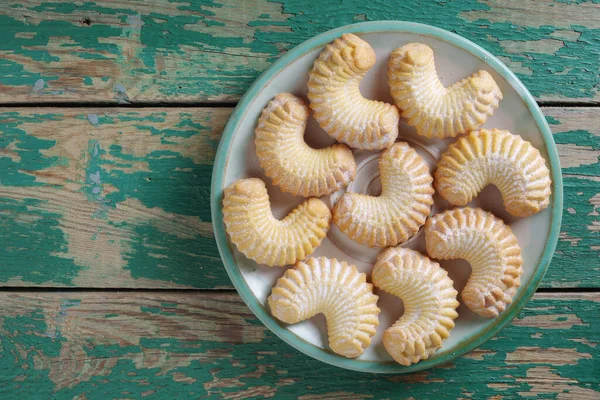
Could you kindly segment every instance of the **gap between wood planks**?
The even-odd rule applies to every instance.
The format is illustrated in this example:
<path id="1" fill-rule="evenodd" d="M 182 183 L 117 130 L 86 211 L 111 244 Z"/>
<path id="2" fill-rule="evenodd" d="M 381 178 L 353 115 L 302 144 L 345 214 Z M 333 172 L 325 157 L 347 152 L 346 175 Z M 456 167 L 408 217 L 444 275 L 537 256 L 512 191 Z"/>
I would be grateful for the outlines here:
<path id="1" fill-rule="evenodd" d="M 182 293 L 197 294 L 209 292 L 232 293 L 238 293 L 234 288 L 215 288 L 193 289 L 182 288 L 180 289 L 175 288 L 171 289 L 159 288 L 112 288 L 78 287 L 46 287 L 8 286 L 0 287 L 0 292 L 16 292 L 14 293 L 27 292 L 81 292 L 93 293 L 100 292 L 136 292 L 173 293 Z M 586 287 L 584 288 L 538 288 L 535 293 L 600 293 L 600 287 Z"/>
<path id="2" fill-rule="evenodd" d="M 155 108 L 234 108 L 239 102 L 224 102 L 214 101 L 192 102 L 138 102 L 134 103 L 128 102 L 117 103 L 113 102 L 55 102 L 23 103 L 0 103 L 1 108 L 87 108 L 130 108 L 134 109 Z"/>
<path id="3" fill-rule="evenodd" d="M 98 108 L 130 108 L 134 109 L 155 108 L 235 108 L 239 102 L 213 101 L 189 102 L 126 102 L 121 103 L 109 102 L 65 102 L 55 101 L 53 102 L 46 102 L 32 103 L 26 102 L 6 103 L 0 102 L 0 108 Z M 600 103 L 594 102 L 584 102 L 580 101 L 576 102 L 562 101 L 537 101 L 538 106 L 542 108 L 549 107 L 578 108 L 576 107 L 596 108 L 600 108 Z"/>

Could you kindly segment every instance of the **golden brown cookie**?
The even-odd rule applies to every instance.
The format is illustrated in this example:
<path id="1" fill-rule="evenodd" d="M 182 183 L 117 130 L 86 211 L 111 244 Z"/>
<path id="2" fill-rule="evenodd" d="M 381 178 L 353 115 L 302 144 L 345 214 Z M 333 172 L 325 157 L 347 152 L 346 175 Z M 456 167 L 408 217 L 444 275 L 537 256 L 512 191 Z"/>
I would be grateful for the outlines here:
<path id="1" fill-rule="evenodd" d="M 449 210 L 436 215 L 429 219 L 425 225 L 426 247 L 428 255 L 437 259 L 464 259 L 470 263 L 472 270 L 470 277 L 461 294 L 462 300 L 471 310 L 484 317 L 492 318 L 498 316 L 511 302 L 519 286 L 523 260 L 518 242 L 510 227 L 492 214 L 481 209 L 468 207 Z"/>
<path id="2" fill-rule="evenodd" d="M 498 106 L 503 96 L 497 84 L 489 73 L 482 70 L 448 87 L 444 87 L 436 73 L 433 50 L 425 44 L 411 43 L 394 50 L 391 54 L 388 64 L 388 78 L 392 96 L 403 117 L 409 125 L 414 126 L 418 134 L 427 137 L 453 137 L 477 128 L 482 125 Z"/>
<path id="3" fill-rule="evenodd" d="M 453 205 L 464 206 L 474 198 L 487 184 L 494 184 L 501 192 L 506 210 L 513 215 L 526 218 L 548 207 L 551 190 L 550 174 L 544 159 L 536 148 L 519 136 L 504 130 L 493 129 L 489 130 L 482 129 L 471 133 L 451 145 L 441 158 L 435 176 L 435 187 L 438 193 Z"/>
<path id="4" fill-rule="evenodd" d="M 371 150 L 387 148 L 395 141 L 398 135 L 399 112 L 394 105 L 364 98 L 359 89 L 360 82 L 371 67 L 375 64 L 376 58 L 375 52 L 367 42 L 352 34 L 344 34 L 326 47 L 320 54 L 309 74 L 308 89 L 308 96 L 315 118 L 323 129 L 333 138 L 354 148 Z"/>
<path id="5" fill-rule="evenodd" d="M 303 138 L 309 116 L 309 109 L 300 98 L 288 93 L 277 94 L 262 112 L 255 130 L 255 139 L 256 153 L 261 166 L 269 178 L 285 192 L 306 197 L 317 197 L 332 193 L 344 187 L 356 177 L 356 164 L 351 151 L 346 145 L 336 144 L 326 148 L 314 149 L 307 145 Z"/>
<path id="6" fill-rule="evenodd" d="M 403 300 L 405 312 L 384 334 L 383 342 L 386 349 L 398 363 L 407 366 L 428 358 L 440 348 L 454 326 L 454 320 L 458 316 L 456 309 L 459 304 L 456 298 L 458 293 L 453 287 L 453 283 L 445 270 L 425 256 L 413 250 L 398 247 L 385 249 L 378 257 L 372 272 L 372 281 L 375 286 Z"/>
<path id="7" fill-rule="evenodd" d="M 356 193 L 345 193 L 333 208 L 333 221 L 344 233 L 354 240 L 372 247 L 383 247 L 394 246 L 405 241 L 414 235 L 425 222 L 433 203 L 433 191 L 432 183 L 433 179 L 425 162 L 421 156 L 405 142 L 398 142 L 383 152 L 379 161 L 380 176 L 382 191 L 379 196 L 372 196 Z"/>
<path id="8" fill-rule="evenodd" d="M 223 199 L 223 218 L 227 232 L 239 251 L 258 263 L 265 264 L 269 266 L 282 266 L 295 263 L 313 253 L 320 244 L 327 233 L 331 218 L 330 210 L 325 203 L 318 199 L 314 198 L 307 199 L 281 220 L 276 219 L 272 214 L 267 190 L 264 182 L 257 178 L 238 180 L 225 189 Z"/>
<path id="9" fill-rule="evenodd" d="M 377 305 L 378 296 L 373 294 L 372 284 L 366 282 L 366 274 L 358 272 L 355 266 L 333 259 L 321 257 L 319 258 L 310 258 L 304 262 L 300 262 L 292 269 L 288 269 L 278 281 L 268 299 L 268 303 L 273 316 L 286 323 L 293 324 L 306 320 L 320 313 L 324 314 L 326 319 L 330 347 L 335 353 L 351 358 L 359 357 L 369 345 L 378 325 L 378 315 L 380 311 Z"/>

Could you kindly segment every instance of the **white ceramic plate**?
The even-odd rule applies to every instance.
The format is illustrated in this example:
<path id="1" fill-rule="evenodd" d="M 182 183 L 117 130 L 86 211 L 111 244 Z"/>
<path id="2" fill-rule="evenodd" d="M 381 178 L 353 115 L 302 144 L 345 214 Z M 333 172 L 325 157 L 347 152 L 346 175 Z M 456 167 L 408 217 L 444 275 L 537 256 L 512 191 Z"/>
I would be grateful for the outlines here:
<path id="1" fill-rule="evenodd" d="M 238 292 L 261 321 L 284 340 L 304 353 L 328 363 L 349 369 L 373 372 L 408 372 L 427 368 L 447 362 L 476 347 L 494 335 L 515 316 L 535 291 L 550 261 L 557 241 L 562 211 L 562 184 L 556 147 L 544 118 L 531 95 L 505 65 L 483 49 L 461 37 L 446 31 L 425 25 L 394 21 L 383 21 L 351 25 L 327 32 L 311 39 L 285 54 L 260 76 L 242 99 L 227 124 L 216 157 L 212 183 L 211 204 L 215 235 L 224 264 Z M 429 359 L 408 367 L 399 366 L 386 352 L 381 341 L 383 331 L 402 315 L 402 304 L 399 299 L 379 291 L 380 325 L 370 347 L 358 359 L 347 359 L 328 350 L 325 322 L 322 316 L 291 326 L 280 323 L 271 316 L 266 305 L 266 300 L 273 286 L 286 269 L 259 265 L 245 257 L 229 242 L 223 226 L 221 205 L 223 189 L 238 179 L 257 176 L 267 182 L 274 215 L 281 218 L 304 199 L 283 193 L 266 178 L 258 163 L 253 140 L 256 122 L 263 108 L 278 93 L 289 92 L 306 99 L 308 73 L 314 61 L 325 45 L 346 32 L 355 33 L 370 44 L 377 54 L 377 62 L 362 81 L 360 88 L 365 97 L 392 103 L 386 78 L 388 56 L 394 49 L 411 42 L 425 43 L 434 49 L 436 68 L 442 81 L 447 86 L 481 69 L 490 72 L 502 90 L 504 97 L 498 109 L 483 127 L 505 129 L 520 135 L 538 148 L 550 167 L 553 181 L 553 192 L 550 207 L 532 217 L 521 219 L 510 216 L 504 209 L 499 192 L 493 187 L 486 188 L 472 204 L 492 212 L 510 225 L 521 246 L 524 260 L 522 284 L 510 307 L 494 320 L 484 319 L 462 305 L 458 308 L 459 316 L 449 338 L 438 352 Z M 369 274 L 378 251 L 353 242 L 332 225 L 330 233 L 313 255 L 332 257 L 349 262 Z M 376 194 L 379 189 L 377 153 L 354 151 L 358 166 L 357 178 L 350 187 L 352 191 Z M 430 140 L 416 136 L 413 129 L 401 122 L 399 140 L 407 141 L 421 153 L 434 171 L 439 154 L 454 140 Z M 469 264 L 463 261 L 441 261 L 441 266 L 447 269 L 458 291 L 462 289 L 470 273 Z M 317 148 L 334 142 L 311 118 L 305 137 L 308 143 Z M 404 245 L 424 252 L 424 236 L 420 233 Z M 447 204 L 436 196 L 434 211 L 447 208 Z M 340 195 L 336 194 L 321 198 L 333 204 Z"/>

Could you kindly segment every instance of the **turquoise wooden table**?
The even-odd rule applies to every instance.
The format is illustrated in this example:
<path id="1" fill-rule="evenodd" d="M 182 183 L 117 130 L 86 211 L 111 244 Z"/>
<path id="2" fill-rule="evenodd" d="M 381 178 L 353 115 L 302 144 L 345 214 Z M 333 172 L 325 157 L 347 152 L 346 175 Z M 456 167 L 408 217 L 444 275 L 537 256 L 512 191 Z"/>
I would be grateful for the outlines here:
<path id="1" fill-rule="evenodd" d="M 276 398 L 475 398 L 511 399 L 517 396 L 566 399 L 600 399 L 600 3 L 594 0 L 478 1 L 359 1 L 254 0 L 45 2 L 8 0 L 0 3 L 0 368 L 0 399 Z M 537 99 L 553 131 L 561 158 L 564 180 L 564 217 L 556 253 L 540 289 L 515 321 L 487 344 L 448 365 L 411 375 L 371 375 L 337 369 L 304 356 L 273 336 L 250 312 L 233 289 L 221 263 L 212 234 L 209 204 L 211 169 L 218 140 L 233 107 L 250 84 L 272 61 L 298 43 L 329 29 L 354 22 L 386 19 L 407 20 L 434 25 L 458 33 L 487 49 L 512 68 Z"/>

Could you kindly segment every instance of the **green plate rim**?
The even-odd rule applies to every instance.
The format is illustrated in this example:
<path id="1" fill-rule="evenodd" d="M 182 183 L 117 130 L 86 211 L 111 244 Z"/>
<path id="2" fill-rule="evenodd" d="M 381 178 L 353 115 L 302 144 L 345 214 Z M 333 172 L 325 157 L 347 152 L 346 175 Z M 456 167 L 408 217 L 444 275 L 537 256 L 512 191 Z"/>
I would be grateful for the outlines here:
<path id="1" fill-rule="evenodd" d="M 215 238 L 221 257 L 231 281 L 244 301 L 263 324 L 288 344 L 307 355 L 326 363 L 350 370 L 375 373 L 408 373 L 430 368 L 447 363 L 476 348 L 491 338 L 509 323 L 520 312 L 539 286 L 551 260 L 557 243 L 562 217 L 563 191 L 561 169 L 557 150 L 552 134 L 544 116 L 533 97 L 512 71 L 493 55 L 474 43 L 458 35 L 442 29 L 428 25 L 403 21 L 374 21 L 349 25 L 330 30 L 305 41 L 283 55 L 262 73 L 250 87 L 241 99 L 230 118 L 223 132 L 217 151 L 213 169 L 211 187 L 211 213 Z M 268 311 L 253 294 L 239 270 L 231 252 L 223 221 L 222 208 L 222 188 L 226 162 L 233 137 L 248 107 L 266 84 L 293 61 L 316 48 L 327 44 L 344 33 L 375 33 L 378 32 L 410 33 L 431 36 L 449 43 L 469 52 L 482 60 L 497 73 L 503 77 L 520 96 L 528 108 L 541 132 L 550 159 L 553 188 L 550 230 L 543 254 L 527 287 L 522 287 L 508 309 L 491 323 L 476 334 L 461 342 L 453 352 L 435 354 L 428 359 L 407 367 L 393 362 L 366 361 L 346 358 L 316 346 L 300 338 L 271 316 Z"/>

